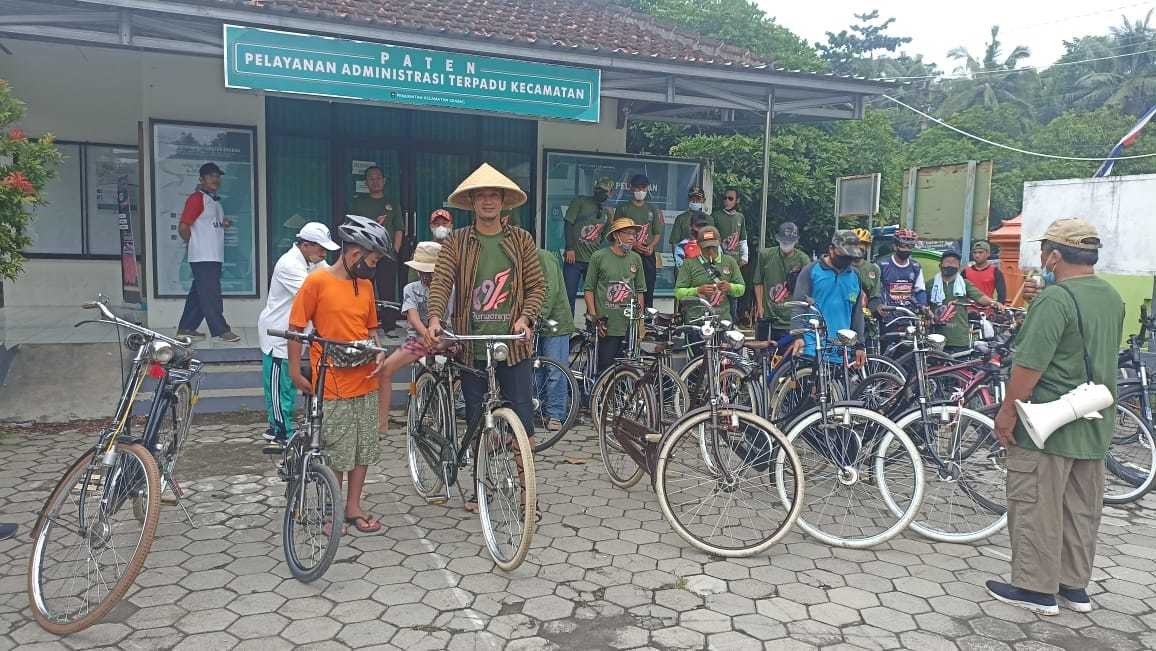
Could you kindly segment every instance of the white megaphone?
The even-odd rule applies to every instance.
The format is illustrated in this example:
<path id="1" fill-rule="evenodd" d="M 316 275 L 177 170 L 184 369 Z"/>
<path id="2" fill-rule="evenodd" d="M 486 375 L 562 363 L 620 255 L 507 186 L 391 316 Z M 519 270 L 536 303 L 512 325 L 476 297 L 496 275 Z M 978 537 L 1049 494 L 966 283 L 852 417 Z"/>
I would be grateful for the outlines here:
<path id="1" fill-rule="evenodd" d="M 1091 420 L 1104 418 L 1099 412 L 1113 405 L 1114 399 L 1109 389 L 1104 385 L 1085 382 L 1053 402 L 1036 404 L 1015 400 L 1017 411 L 1019 418 L 1033 442 L 1042 449 L 1050 436 L 1059 428 L 1080 418 Z"/>

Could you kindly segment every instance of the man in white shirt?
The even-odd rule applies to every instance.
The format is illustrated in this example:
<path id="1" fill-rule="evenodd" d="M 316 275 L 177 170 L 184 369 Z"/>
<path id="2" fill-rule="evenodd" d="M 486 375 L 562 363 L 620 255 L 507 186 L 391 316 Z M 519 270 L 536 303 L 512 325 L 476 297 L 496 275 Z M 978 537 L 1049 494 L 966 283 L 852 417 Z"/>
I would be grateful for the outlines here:
<path id="1" fill-rule="evenodd" d="M 232 225 L 232 221 L 225 217 L 218 193 L 223 172 L 217 164 L 209 162 L 199 168 L 199 184 L 186 200 L 178 225 L 178 234 L 187 244 L 187 256 L 193 279 L 178 327 L 178 335 L 199 338 L 205 336 L 196 330 L 205 320 L 212 336 L 229 343 L 240 342 L 240 337 L 232 332 L 223 314 L 223 303 L 221 295 L 221 276 L 224 254 L 224 229 Z"/>
<path id="2" fill-rule="evenodd" d="M 326 251 L 338 251 L 340 246 L 331 239 L 329 230 L 323 223 L 311 222 L 304 225 L 296 236 L 294 245 L 280 257 L 273 270 L 267 302 L 258 319 L 258 336 L 263 355 L 263 377 L 268 426 L 264 436 L 267 441 L 283 444 L 293 435 L 293 422 L 292 415 L 296 392 L 290 375 L 287 340 L 267 334 L 268 329 L 288 330 L 292 304 L 307 275 L 317 269 L 327 267 L 325 260 Z"/>

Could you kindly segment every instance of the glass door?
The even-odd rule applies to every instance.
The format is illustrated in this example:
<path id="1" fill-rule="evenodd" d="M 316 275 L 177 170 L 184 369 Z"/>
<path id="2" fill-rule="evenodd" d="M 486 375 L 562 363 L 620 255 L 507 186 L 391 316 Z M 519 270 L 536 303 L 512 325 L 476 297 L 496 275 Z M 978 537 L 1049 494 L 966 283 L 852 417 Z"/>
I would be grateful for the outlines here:
<path id="1" fill-rule="evenodd" d="M 418 152 L 413 155 L 412 178 L 414 193 L 413 207 L 416 212 L 417 240 L 422 241 L 431 239 L 428 221 L 429 215 L 438 208 L 445 208 L 454 214 L 456 228 L 469 224 L 472 218 L 469 212 L 456 209 L 448 205 L 448 197 L 456 188 L 473 170 L 475 166 L 471 155 L 459 153 Z"/>

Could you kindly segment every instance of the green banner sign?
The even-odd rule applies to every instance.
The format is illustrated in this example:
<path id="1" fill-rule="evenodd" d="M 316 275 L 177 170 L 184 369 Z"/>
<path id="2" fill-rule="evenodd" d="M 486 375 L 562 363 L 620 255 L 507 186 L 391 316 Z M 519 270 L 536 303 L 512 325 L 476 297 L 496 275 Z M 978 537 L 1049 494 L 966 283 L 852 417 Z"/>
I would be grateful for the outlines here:
<path id="1" fill-rule="evenodd" d="M 479 110 L 515 115 L 598 122 L 600 103 L 600 70 L 445 52 L 230 25 L 224 25 L 225 81 L 228 88 L 252 89 L 416 105 Z"/>

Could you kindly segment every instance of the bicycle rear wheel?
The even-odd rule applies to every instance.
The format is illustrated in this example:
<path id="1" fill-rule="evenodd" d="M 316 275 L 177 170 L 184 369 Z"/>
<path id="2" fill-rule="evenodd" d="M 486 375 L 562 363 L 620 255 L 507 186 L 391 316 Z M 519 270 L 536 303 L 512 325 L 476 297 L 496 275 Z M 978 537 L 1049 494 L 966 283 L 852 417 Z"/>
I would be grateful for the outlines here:
<path id="1" fill-rule="evenodd" d="M 642 477 L 643 469 L 626 453 L 614 432 L 613 422 L 620 416 L 642 424 L 651 429 L 657 429 L 658 407 L 652 390 L 639 388 L 642 374 L 638 369 L 623 367 L 609 374 L 601 403 L 601 409 L 596 418 L 600 454 L 610 480 L 614 485 L 625 489 L 636 485 Z"/>
<path id="2" fill-rule="evenodd" d="M 912 439 L 922 441 L 926 483 L 921 511 L 909 526 L 919 534 L 939 542 L 969 543 L 984 539 L 1004 528 L 1007 523 L 1005 452 L 996 439 L 992 419 L 973 410 L 952 405 L 928 407 L 928 420 L 923 420 L 920 410 L 916 409 L 898 419 L 897 423 Z M 890 433 L 878 447 L 879 462 L 878 483 L 884 498 L 891 504 L 889 485 L 890 470 L 886 460 L 897 454 L 900 443 Z M 901 514 L 899 505 L 894 503 L 892 511 Z"/>
<path id="3" fill-rule="evenodd" d="M 523 425 L 517 415 L 509 407 L 492 411 L 493 427 L 482 427 L 476 462 L 476 488 L 478 500 L 478 511 L 486 544 L 496 564 L 504 571 L 511 571 L 520 566 L 528 552 L 536 522 L 537 500 L 535 470 L 531 447 Z"/>
<path id="4" fill-rule="evenodd" d="M 794 423 L 788 437 L 799 457 L 806 486 L 806 500 L 797 523 L 806 533 L 829 545 L 846 548 L 868 548 L 886 541 L 903 531 L 916 516 L 922 503 L 924 487 L 923 467 L 917 447 L 894 422 L 879 413 L 860 407 L 835 406 L 828 409 L 826 419 L 819 408 L 806 413 Z M 876 452 L 889 433 L 897 440 L 890 456 L 884 458 Z M 777 470 L 776 477 L 782 499 L 787 502 L 789 495 L 784 472 Z M 890 502 L 878 493 L 879 474 L 885 469 L 886 473 Z"/>
<path id="5" fill-rule="evenodd" d="M 440 447 L 432 440 L 433 436 L 446 437 L 450 435 L 453 404 L 444 387 L 440 385 L 436 377 L 429 373 L 424 373 L 417 378 L 412 399 L 409 405 L 406 430 L 407 458 L 411 479 L 419 496 L 428 499 L 435 496 L 444 495 L 445 487 Z"/>
<path id="6" fill-rule="evenodd" d="M 799 459 L 783 434 L 767 420 L 745 411 L 722 409 L 714 419 L 709 411 L 697 412 L 678 422 L 661 443 L 655 471 L 655 492 L 664 515 L 674 530 L 693 546 L 709 554 L 725 557 L 746 557 L 763 552 L 782 538 L 794 526 L 803 504 L 804 479 Z M 781 479 L 785 498 L 777 493 L 775 476 Z M 703 439 L 709 440 L 704 450 Z"/>
<path id="7" fill-rule="evenodd" d="M 323 576 L 333 561 L 339 545 L 344 519 L 344 500 L 333 471 L 315 459 L 310 459 L 303 475 L 289 482 L 287 500 L 283 520 L 282 536 L 286 561 L 293 576 L 303 583 L 309 583 Z M 300 464 L 299 457 L 292 461 Z M 300 471 L 300 465 L 294 470 Z"/>
<path id="8" fill-rule="evenodd" d="M 580 389 L 570 369 L 552 358 L 536 357 L 532 361 L 531 386 L 535 415 L 536 444 L 533 451 L 542 452 L 556 444 L 576 424 L 578 411 L 581 401 Z M 558 421 L 561 425 L 555 430 L 551 430 L 549 426 L 551 421 Z M 556 408 L 560 413 L 550 413 Z M 551 396 L 551 392 L 557 392 L 556 396 Z"/>
<path id="9" fill-rule="evenodd" d="M 149 451 L 139 444 L 116 444 L 117 460 L 107 467 L 90 451 L 73 464 L 50 495 L 33 536 L 33 548 L 29 563 L 28 584 L 30 606 L 35 619 L 46 631 L 58 635 L 70 635 L 95 624 L 119 603 L 140 572 L 154 539 L 160 510 L 160 478 L 156 463 Z"/>
<path id="10" fill-rule="evenodd" d="M 1151 427 L 1140 415 L 1125 404 L 1125 397 L 1115 407 L 1115 427 L 1112 440 L 1105 456 L 1105 481 L 1104 502 L 1108 504 L 1120 504 L 1133 502 L 1148 492 L 1156 481 L 1156 448 Z"/>

